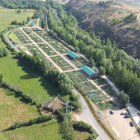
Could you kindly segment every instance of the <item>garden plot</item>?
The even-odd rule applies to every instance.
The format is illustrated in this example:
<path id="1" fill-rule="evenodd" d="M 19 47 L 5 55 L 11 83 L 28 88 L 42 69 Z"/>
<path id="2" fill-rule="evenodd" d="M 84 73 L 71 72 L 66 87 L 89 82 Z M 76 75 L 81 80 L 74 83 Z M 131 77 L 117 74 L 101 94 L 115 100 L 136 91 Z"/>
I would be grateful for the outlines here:
<path id="1" fill-rule="evenodd" d="M 29 43 L 33 43 L 29 40 L 31 39 L 27 39 L 29 38 L 20 30 L 16 30 L 15 33 L 17 37 L 18 37 L 21 42 L 26 44 Z"/>
<path id="2" fill-rule="evenodd" d="M 116 96 L 115 92 L 109 84 L 107 84 L 101 87 L 101 88 L 107 92 L 110 96 L 115 97 Z"/>
<path id="3" fill-rule="evenodd" d="M 73 82 L 85 93 L 91 92 L 97 89 L 94 85 L 93 85 L 82 75 L 78 72 L 77 71 L 75 72 L 67 73 Z"/>
<path id="4" fill-rule="evenodd" d="M 107 83 L 103 78 L 97 77 L 92 79 L 94 80 L 94 82 L 98 84 L 100 86 L 106 85 Z"/>
<path id="5" fill-rule="evenodd" d="M 31 54 L 36 54 L 34 53 L 41 54 L 40 50 L 34 45 L 27 45 L 26 48 L 27 46 L 28 50 Z M 42 55 L 43 55 L 43 54 L 42 53 Z"/>
<path id="6" fill-rule="evenodd" d="M 23 31 L 27 34 L 31 34 L 32 30 L 31 30 L 28 28 L 23 28 Z"/>
<path id="7" fill-rule="evenodd" d="M 33 41 L 37 43 L 42 42 L 42 40 L 37 36 L 33 33 L 31 33 L 27 35 L 33 40 Z"/>
<path id="8" fill-rule="evenodd" d="M 55 56 L 57 57 L 51 57 L 51 58 L 63 71 L 75 69 L 73 67 L 68 64 L 70 63 L 68 63 L 61 57 L 59 56 Z"/>
<path id="9" fill-rule="evenodd" d="M 56 55 L 56 52 L 50 48 L 47 44 L 42 43 L 37 45 L 48 55 Z"/>
<path id="10" fill-rule="evenodd" d="M 85 59 L 81 57 L 77 60 L 74 60 L 72 59 L 67 55 L 66 54 L 66 58 L 74 64 L 75 66 L 79 68 L 84 65 L 88 65 L 88 63 L 84 60 Z"/>
<path id="11" fill-rule="evenodd" d="M 57 41 L 49 41 L 49 44 L 56 50 L 62 54 L 67 54 L 68 50 L 69 51 L 64 45 Z"/>

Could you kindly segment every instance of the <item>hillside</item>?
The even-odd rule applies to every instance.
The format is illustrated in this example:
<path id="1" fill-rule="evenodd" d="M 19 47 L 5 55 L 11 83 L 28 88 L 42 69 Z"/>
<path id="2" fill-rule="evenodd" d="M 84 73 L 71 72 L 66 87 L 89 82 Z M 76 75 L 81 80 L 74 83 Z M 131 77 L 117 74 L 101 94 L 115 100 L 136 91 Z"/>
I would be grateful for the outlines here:
<path id="1" fill-rule="evenodd" d="M 125 50 L 126 52 L 134 57 L 136 57 L 140 58 L 140 39 L 139 41 L 140 33 L 140 8 L 134 6 L 128 5 L 127 4 L 125 0 L 123 2 L 125 3 L 120 2 L 120 0 L 118 0 L 114 2 L 108 1 L 100 3 L 99 2 L 98 0 L 87 1 L 83 0 L 71 0 L 71 1 L 67 3 L 65 7 L 67 11 L 71 11 L 72 14 L 75 15 L 79 22 L 79 26 L 83 29 L 87 30 L 88 31 L 93 31 L 99 36 L 106 39 L 109 38 L 113 41 L 116 41 L 118 47 Z M 134 0 L 130 3 L 134 4 Z"/>

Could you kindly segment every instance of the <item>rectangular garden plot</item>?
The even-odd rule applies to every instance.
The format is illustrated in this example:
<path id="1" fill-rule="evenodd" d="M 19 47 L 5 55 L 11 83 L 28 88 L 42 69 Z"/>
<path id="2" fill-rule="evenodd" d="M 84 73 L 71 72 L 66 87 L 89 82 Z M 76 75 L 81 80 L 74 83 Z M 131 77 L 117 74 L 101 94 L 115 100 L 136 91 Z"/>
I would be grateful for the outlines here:
<path id="1" fill-rule="evenodd" d="M 38 45 L 46 54 L 51 56 L 52 55 L 57 55 L 55 51 L 50 48 L 47 44 L 41 43 L 42 44 L 38 44 Z"/>
<path id="2" fill-rule="evenodd" d="M 34 53 L 41 54 L 42 54 L 38 48 L 34 45 L 28 45 L 26 46 L 28 50 L 31 54 L 36 54 Z"/>
<path id="3" fill-rule="evenodd" d="M 103 78 L 99 78 L 93 81 L 96 83 L 100 86 L 106 85 L 107 83 Z"/>
<path id="4" fill-rule="evenodd" d="M 73 67 L 69 65 L 70 64 L 66 62 L 62 57 L 58 56 L 54 57 L 51 57 L 51 58 L 62 70 L 67 71 L 65 70 L 70 70 L 75 69 Z"/>
<path id="5" fill-rule="evenodd" d="M 82 73 L 76 72 L 70 72 L 72 73 L 67 73 L 71 79 L 84 93 L 91 92 L 97 89 L 94 85 L 93 85 L 82 75 L 80 74 Z"/>
<path id="6" fill-rule="evenodd" d="M 56 50 L 62 54 L 67 54 L 68 50 L 69 51 L 64 45 L 57 41 L 49 41 L 49 44 Z"/>
<path id="7" fill-rule="evenodd" d="M 38 43 L 38 42 L 42 42 L 42 40 L 37 36 L 33 33 L 27 35 L 35 42 Z"/>
<path id="8" fill-rule="evenodd" d="M 16 30 L 15 32 L 16 36 L 20 39 L 21 42 L 27 44 L 28 43 L 32 43 L 28 37 L 20 30 Z"/>

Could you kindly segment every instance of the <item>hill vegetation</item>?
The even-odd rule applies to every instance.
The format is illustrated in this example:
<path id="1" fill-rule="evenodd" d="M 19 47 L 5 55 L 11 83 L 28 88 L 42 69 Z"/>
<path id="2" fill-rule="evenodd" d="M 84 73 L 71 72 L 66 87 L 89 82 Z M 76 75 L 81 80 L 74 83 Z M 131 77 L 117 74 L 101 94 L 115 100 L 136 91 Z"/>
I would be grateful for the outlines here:
<path id="1" fill-rule="evenodd" d="M 118 3 L 117 1 L 111 2 L 110 1 L 105 2 L 100 2 L 95 0 L 91 1 L 77 0 L 71 0 L 73 1 L 69 1 L 65 6 L 65 9 L 70 12 L 77 18 L 79 25 L 79 27 L 90 32 L 90 31 L 94 31 L 96 35 L 102 37 L 100 38 L 105 39 L 110 38 L 111 41 L 116 41 L 117 43 L 116 42 L 117 47 L 124 50 L 129 54 L 135 57 L 139 58 L 140 56 L 139 50 L 140 46 L 140 39 L 139 41 L 140 33 L 140 25 L 139 12 L 139 8 L 132 7 L 132 6 L 121 3 L 122 2 Z M 106 7 L 107 2 L 109 3 Z"/>
<path id="2" fill-rule="evenodd" d="M 140 74 L 139 76 L 140 61 L 137 59 L 135 59 L 131 56 L 130 56 L 122 50 L 116 48 L 116 42 L 111 42 L 108 38 L 105 42 L 105 40 L 101 40 L 100 37 L 96 36 L 94 32 L 89 32 L 89 33 L 77 27 L 78 22 L 77 21 L 75 17 L 69 13 L 63 10 L 64 9 L 56 4 L 51 6 L 54 7 L 58 10 L 58 16 L 55 14 L 55 10 L 49 6 L 48 5 L 49 11 L 48 18 L 49 26 L 59 37 L 63 39 L 67 42 L 74 46 L 79 48 L 81 53 L 85 54 L 90 60 L 91 62 L 93 59 L 96 64 L 96 66 L 109 76 L 117 85 L 120 89 L 125 91 L 130 97 L 130 100 L 134 103 L 139 107 L 140 106 L 139 102 L 140 98 L 139 97 L 140 93 L 140 89 L 137 87 L 140 87 Z"/>

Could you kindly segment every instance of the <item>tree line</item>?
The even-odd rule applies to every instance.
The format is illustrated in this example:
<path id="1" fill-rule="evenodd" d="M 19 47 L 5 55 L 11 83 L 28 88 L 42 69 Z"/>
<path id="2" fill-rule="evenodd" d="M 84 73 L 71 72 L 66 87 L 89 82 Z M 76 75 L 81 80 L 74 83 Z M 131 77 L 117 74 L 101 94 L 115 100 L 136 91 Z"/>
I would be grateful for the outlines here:
<path id="1" fill-rule="evenodd" d="M 0 0 L 0 5 L 6 8 L 15 9 L 34 9 L 38 10 L 42 9 L 43 5 L 43 2 L 38 0 Z"/>
<path id="2" fill-rule="evenodd" d="M 64 73 L 60 73 L 60 72 L 56 70 L 51 68 L 50 64 L 46 58 L 44 57 L 41 58 L 36 55 L 36 54 L 33 56 L 28 55 L 22 52 L 18 54 L 19 61 L 25 62 L 27 66 L 28 66 L 33 69 L 37 72 L 47 80 L 56 88 L 58 89 L 60 94 L 59 94 L 60 96 L 67 95 L 69 94 L 70 96 L 70 105 L 72 105 L 73 106 L 75 110 L 79 110 L 81 109 L 81 105 L 80 105 L 78 97 L 74 94 L 72 92 L 73 87 L 73 83 L 68 76 Z"/>
<path id="3" fill-rule="evenodd" d="M 83 53 L 90 60 L 91 64 L 95 64 L 100 70 L 103 74 L 107 74 L 111 79 L 117 86 L 119 88 L 125 92 L 130 96 L 130 101 L 134 102 L 139 108 L 140 106 L 140 101 L 139 103 L 140 97 L 140 61 L 137 59 L 135 59 L 122 50 L 117 48 L 116 46 L 116 42 L 111 42 L 109 39 L 105 40 L 106 39 L 101 40 L 99 36 L 96 36 L 94 32 L 88 32 L 79 28 L 78 23 L 75 17 L 70 13 L 65 11 L 62 6 L 61 6 L 57 4 L 55 6 L 56 9 L 52 9 L 51 5 L 47 5 L 48 11 L 48 21 L 49 27 L 55 34 L 68 43 L 76 48 L 78 47 L 81 53 Z M 56 10 L 58 11 L 58 15 L 56 14 Z"/>

